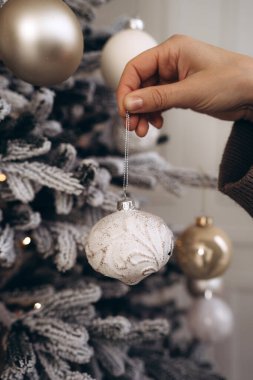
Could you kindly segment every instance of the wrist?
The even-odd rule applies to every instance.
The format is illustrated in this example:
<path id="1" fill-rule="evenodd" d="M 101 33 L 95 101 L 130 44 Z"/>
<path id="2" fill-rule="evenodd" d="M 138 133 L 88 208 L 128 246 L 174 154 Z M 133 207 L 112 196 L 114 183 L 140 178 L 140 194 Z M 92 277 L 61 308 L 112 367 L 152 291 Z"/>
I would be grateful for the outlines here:
<path id="1" fill-rule="evenodd" d="M 253 58 L 247 56 L 243 56 L 243 60 L 240 63 L 240 68 L 241 76 L 240 74 L 239 92 L 243 95 L 242 97 L 244 105 L 244 106 L 249 107 L 252 111 L 253 105 Z"/>

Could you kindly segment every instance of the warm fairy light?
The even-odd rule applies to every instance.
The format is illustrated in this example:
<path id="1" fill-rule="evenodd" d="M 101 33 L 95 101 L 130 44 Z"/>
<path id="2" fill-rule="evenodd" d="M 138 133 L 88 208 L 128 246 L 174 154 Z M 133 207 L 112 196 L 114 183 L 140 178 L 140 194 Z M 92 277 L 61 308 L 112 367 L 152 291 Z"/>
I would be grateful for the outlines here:
<path id="1" fill-rule="evenodd" d="M 5 182 L 7 180 L 7 176 L 3 173 L 0 172 L 0 182 Z"/>
<path id="2" fill-rule="evenodd" d="M 34 304 L 34 309 L 36 310 L 40 310 L 42 306 L 42 304 L 38 302 Z"/>
<path id="3" fill-rule="evenodd" d="M 26 246 L 30 244 L 31 242 L 31 238 L 29 237 L 25 237 L 22 242 L 24 246 L 25 245 Z"/>
<path id="4" fill-rule="evenodd" d="M 203 247 L 199 247 L 201 248 L 198 248 L 197 253 L 199 256 L 203 256 L 205 253 L 205 249 Z"/>

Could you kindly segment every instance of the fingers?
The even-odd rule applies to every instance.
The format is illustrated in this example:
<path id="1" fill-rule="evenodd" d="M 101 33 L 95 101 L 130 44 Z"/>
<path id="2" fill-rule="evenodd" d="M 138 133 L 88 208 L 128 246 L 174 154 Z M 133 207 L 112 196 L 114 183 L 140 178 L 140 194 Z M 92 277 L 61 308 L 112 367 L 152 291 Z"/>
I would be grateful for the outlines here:
<path id="1" fill-rule="evenodd" d="M 151 81 L 152 85 L 152 79 L 153 75 L 157 72 L 158 64 L 158 47 L 155 47 L 144 52 L 139 55 L 129 62 L 126 66 L 121 77 L 119 86 L 117 92 L 117 96 L 120 116 L 124 116 L 126 110 L 123 103 L 125 96 L 129 93 L 142 87 L 143 82 L 147 81 Z"/>
<path id="2" fill-rule="evenodd" d="M 145 137 L 148 132 L 150 125 L 150 124 L 158 129 L 162 128 L 163 124 L 163 117 L 159 114 L 155 114 L 150 116 L 148 115 L 140 117 L 139 116 L 139 121 L 135 129 L 136 134 L 140 137 Z"/>
<path id="3" fill-rule="evenodd" d="M 181 51 L 184 51 L 181 46 L 186 46 L 189 42 L 189 37 L 176 35 L 171 37 L 166 41 L 159 45 L 142 53 L 127 63 L 120 80 L 117 92 L 117 96 L 119 112 L 122 117 L 125 115 L 126 109 L 124 103 L 125 97 L 132 92 L 139 89 L 158 85 L 162 83 L 173 83 L 180 77 L 178 63 Z M 139 99 L 136 99 L 136 108 L 138 105 Z M 186 66 L 183 71 L 187 72 Z"/>
<path id="4" fill-rule="evenodd" d="M 176 36 L 171 38 L 164 43 L 152 49 L 147 50 L 129 62 L 124 71 L 121 78 L 117 93 L 119 112 L 122 117 L 124 117 L 127 109 L 131 114 L 131 130 L 135 130 L 139 136 L 146 134 L 148 129 L 148 122 L 152 123 L 156 128 L 161 128 L 163 121 L 161 116 L 161 112 L 173 108 L 190 108 L 194 109 L 199 101 L 198 91 L 206 93 L 206 89 L 203 89 L 203 84 L 194 71 L 189 69 L 189 65 L 181 62 L 180 57 L 186 50 L 186 37 L 182 36 Z M 204 71 L 203 68 L 199 68 L 198 72 Z"/>
<path id="5" fill-rule="evenodd" d="M 158 129 L 160 129 L 162 127 L 163 123 L 163 118 L 161 114 L 161 112 L 153 112 L 153 113 L 138 115 L 140 114 L 130 114 L 130 131 L 134 131 L 139 123 L 141 117 L 145 118 L 150 123 L 156 127 Z M 123 123 L 126 121 L 126 114 L 122 119 Z"/>
<path id="6" fill-rule="evenodd" d="M 176 66 L 177 56 L 176 52 L 179 45 L 172 43 L 172 38 L 167 41 L 167 42 L 144 52 L 133 59 L 127 64 L 121 78 L 117 92 L 117 96 L 119 113 L 124 119 L 127 110 L 131 113 L 130 130 L 136 130 L 137 135 L 144 136 L 148 130 L 148 123 L 150 123 L 157 128 L 161 128 L 163 124 L 163 119 L 160 112 L 162 108 L 150 106 L 151 102 L 138 96 L 134 97 L 134 92 L 146 88 L 153 88 L 161 83 L 169 83 L 175 81 L 177 77 L 177 64 Z M 131 104 L 127 104 L 129 100 Z"/>
<path id="7" fill-rule="evenodd" d="M 136 133 L 139 137 L 143 137 L 147 134 L 149 129 L 149 125 L 147 119 L 143 117 L 141 117 L 139 121 L 138 125 L 135 131 Z"/>
<path id="8" fill-rule="evenodd" d="M 202 70 L 178 82 L 170 84 L 149 87 L 134 91 L 126 96 L 124 100 L 124 104 L 131 114 L 150 114 L 156 112 L 160 113 L 171 108 L 180 108 L 184 109 L 189 108 L 195 111 L 208 113 L 212 112 L 212 108 L 211 104 L 215 105 L 215 100 L 222 97 L 218 95 L 222 92 L 226 92 L 223 85 L 221 88 L 219 77 L 221 76 L 221 70 L 217 71 L 213 70 Z M 141 99 L 142 102 L 139 101 L 137 106 L 136 98 Z M 132 103 L 132 98 L 134 98 L 134 103 Z M 216 103 L 216 108 L 219 106 Z"/>
<path id="9" fill-rule="evenodd" d="M 123 102 L 125 110 L 126 109 L 131 113 L 150 113 L 159 111 L 163 111 L 170 108 L 172 104 L 175 100 L 175 94 L 173 98 L 173 89 L 172 85 L 162 85 L 158 86 L 147 87 L 147 88 L 134 91 L 127 95 Z"/>
<path id="10" fill-rule="evenodd" d="M 245 105 L 251 104 L 252 100 L 248 101 L 249 96 L 240 95 L 240 87 L 247 88 L 249 82 L 247 72 L 251 72 L 251 64 L 245 56 L 238 55 L 204 43 L 185 36 L 175 36 L 170 38 L 162 44 L 141 54 L 128 63 L 124 71 L 117 91 L 119 111 L 123 117 L 127 109 L 131 115 L 131 130 L 135 130 L 139 136 L 144 136 L 147 132 L 149 123 L 160 129 L 163 122 L 161 113 L 172 108 L 190 109 L 226 120 L 237 120 L 238 116 L 249 120 L 253 119 L 253 111 L 248 107 L 242 110 L 242 99 L 245 99 Z"/>
<path id="11" fill-rule="evenodd" d="M 146 118 L 147 118 L 148 122 L 158 129 L 161 129 L 163 125 L 163 121 L 164 121 L 162 116 L 160 112 L 153 112 L 155 113 L 148 114 Z"/>
<path id="12" fill-rule="evenodd" d="M 208 109 L 204 108 L 206 103 L 208 103 L 210 93 L 213 80 L 205 71 L 193 75 L 179 82 L 165 85 L 155 86 L 137 90 L 127 95 L 124 101 L 124 107 L 129 111 L 132 116 L 133 122 L 131 125 L 132 129 L 136 129 L 138 135 L 144 133 L 144 125 L 147 126 L 148 122 L 152 123 L 156 128 L 161 128 L 163 123 L 161 112 L 173 108 L 180 108 L 184 109 L 189 108 L 199 112 L 204 112 L 208 113 Z M 136 98 L 141 99 L 141 102 L 136 103 Z M 141 123 L 142 127 L 138 128 Z M 132 98 L 134 98 L 134 102 L 132 102 Z"/>
<path id="13" fill-rule="evenodd" d="M 171 84 L 166 85 L 154 86 L 134 91 L 127 95 L 124 100 L 124 106 L 130 113 L 135 114 L 148 114 L 156 112 L 160 113 L 165 110 L 171 109 L 173 107 L 187 108 L 191 106 L 192 101 L 195 97 L 194 89 L 196 86 L 190 87 L 195 83 L 190 79 L 192 78 L 188 78 L 183 81 Z"/>

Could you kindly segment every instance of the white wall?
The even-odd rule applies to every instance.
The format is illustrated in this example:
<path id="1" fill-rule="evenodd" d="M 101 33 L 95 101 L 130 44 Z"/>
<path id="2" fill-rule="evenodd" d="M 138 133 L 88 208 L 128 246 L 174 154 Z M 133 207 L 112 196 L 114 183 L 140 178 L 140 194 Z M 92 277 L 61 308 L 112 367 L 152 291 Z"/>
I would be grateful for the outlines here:
<path id="1" fill-rule="evenodd" d="M 97 21 L 99 25 L 109 25 L 122 14 L 134 16 L 139 7 L 139 14 L 146 23 L 146 30 L 156 38 L 159 43 L 175 33 L 183 33 L 219 46 L 253 56 L 253 44 L 252 40 L 253 32 L 253 0 L 112 0 L 109 4 L 102 8 Z M 253 278 L 252 274 L 253 260 L 253 245 L 252 220 L 243 210 L 227 197 L 220 194 L 216 191 L 209 191 L 206 195 L 206 212 L 214 217 L 216 224 L 221 226 L 228 232 L 234 243 L 234 259 L 230 268 L 226 275 L 227 290 L 226 294 L 235 316 L 235 326 L 234 333 L 230 340 L 216 348 L 219 365 L 222 372 L 227 376 L 228 380 L 251 380 L 253 371 L 252 349 L 253 333 L 253 309 L 252 305 L 253 289 Z M 171 137 L 169 145 L 162 148 L 162 154 L 175 165 L 198 168 L 217 174 L 223 149 L 231 128 L 231 123 L 217 120 L 210 117 L 183 110 L 172 110 L 167 113 L 165 127 Z M 178 225 L 189 225 L 201 209 L 201 190 L 188 190 L 183 198 L 179 200 L 165 194 L 158 189 L 149 193 L 150 201 L 148 209 L 161 216 L 168 222 Z"/>

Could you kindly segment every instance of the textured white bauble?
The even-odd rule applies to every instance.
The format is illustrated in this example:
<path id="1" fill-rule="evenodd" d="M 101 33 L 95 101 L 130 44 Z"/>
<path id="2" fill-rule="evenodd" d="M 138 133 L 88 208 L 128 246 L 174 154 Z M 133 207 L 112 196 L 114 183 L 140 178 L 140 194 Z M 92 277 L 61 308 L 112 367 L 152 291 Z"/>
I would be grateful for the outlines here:
<path id="1" fill-rule="evenodd" d="M 108 40 L 104 47 L 102 51 L 101 62 L 101 71 L 107 85 L 111 87 L 112 89 L 116 89 L 125 66 L 130 60 L 144 51 L 149 49 L 157 45 L 157 42 L 148 34 L 144 30 L 127 29 L 117 33 Z"/>
<path id="2" fill-rule="evenodd" d="M 95 270 L 106 276 L 117 279 L 129 285 L 136 284 L 146 277 L 162 268 L 168 261 L 172 253 L 174 242 L 172 233 L 164 221 L 159 217 L 146 212 L 133 209 L 122 209 L 103 218 L 92 228 L 85 246 L 86 253 L 88 261 L 93 268 Z"/>
<path id="3" fill-rule="evenodd" d="M 188 320 L 189 326 L 194 336 L 200 340 L 206 342 L 214 343 L 220 341 L 229 336 L 232 332 L 234 324 L 234 319 L 233 314 L 230 308 L 224 301 L 217 297 L 211 297 L 210 299 L 200 298 L 194 301 L 188 313 Z"/>
<path id="4" fill-rule="evenodd" d="M 189 278 L 187 281 L 187 287 L 191 295 L 195 296 L 199 296 L 203 295 L 207 292 L 211 292 L 213 294 L 217 295 L 221 295 L 223 291 L 223 282 L 224 282 L 222 277 L 217 277 L 212 279 L 206 280 L 197 280 Z"/>
<path id="5" fill-rule="evenodd" d="M 145 137 L 140 137 L 135 134 L 137 133 L 132 132 L 130 137 L 129 152 L 131 154 L 144 152 L 150 150 L 154 148 L 157 142 L 158 138 L 160 134 L 160 130 L 156 128 L 151 124 L 149 124 L 149 131 Z M 113 138 L 115 147 L 118 152 L 124 154 L 125 148 L 125 129 L 121 126 L 115 125 L 113 131 Z"/>

